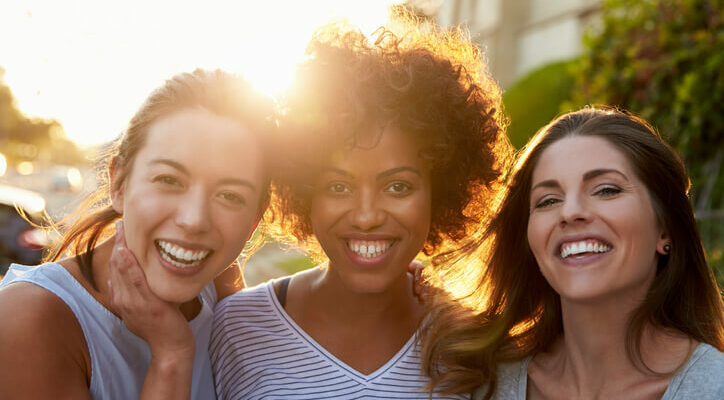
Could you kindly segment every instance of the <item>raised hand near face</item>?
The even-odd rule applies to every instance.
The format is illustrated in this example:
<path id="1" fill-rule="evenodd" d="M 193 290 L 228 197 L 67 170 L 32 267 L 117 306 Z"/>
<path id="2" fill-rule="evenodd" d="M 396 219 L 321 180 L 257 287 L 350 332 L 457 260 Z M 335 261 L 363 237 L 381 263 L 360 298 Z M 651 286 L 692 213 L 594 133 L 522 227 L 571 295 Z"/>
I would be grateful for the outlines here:
<path id="1" fill-rule="evenodd" d="M 119 315 L 128 329 L 148 343 L 153 357 L 181 357 L 193 359 L 195 344 L 193 335 L 187 320 L 179 309 L 178 305 L 161 300 L 149 289 L 144 272 L 131 252 L 126 246 L 124 230 L 122 221 L 118 221 L 116 225 L 117 229 L 114 246 L 110 260 L 109 296 L 112 310 Z"/>

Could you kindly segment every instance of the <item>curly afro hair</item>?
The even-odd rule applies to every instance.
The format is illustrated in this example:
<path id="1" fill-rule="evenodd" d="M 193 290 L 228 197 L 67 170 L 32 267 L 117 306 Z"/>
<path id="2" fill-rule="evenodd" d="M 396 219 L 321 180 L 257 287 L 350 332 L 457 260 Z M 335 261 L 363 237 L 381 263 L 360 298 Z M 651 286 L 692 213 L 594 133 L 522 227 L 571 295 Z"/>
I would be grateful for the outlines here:
<path id="1" fill-rule="evenodd" d="M 503 175 L 511 159 L 511 147 L 505 132 L 500 89 L 487 71 L 480 49 L 460 29 L 449 31 L 423 25 L 409 18 L 401 18 L 394 27 L 380 28 L 369 38 L 346 25 L 332 24 L 319 29 L 307 48 L 308 59 L 300 65 L 295 84 L 284 101 L 280 126 L 281 138 L 278 151 L 283 152 L 285 162 L 277 172 L 270 212 L 278 233 L 312 250 L 319 250 L 313 235 L 310 213 L 313 194 L 312 183 L 321 166 L 318 160 L 327 160 L 337 151 L 359 147 L 358 135 L 373 123 L 382 126 L 392 125 L 409 134 L 422 145 L 421 156 L 431 163 L 432 205 L 431 226 L 423 251 L 428 257 L 446 245 L 460 241 L 489 219 Z"/>

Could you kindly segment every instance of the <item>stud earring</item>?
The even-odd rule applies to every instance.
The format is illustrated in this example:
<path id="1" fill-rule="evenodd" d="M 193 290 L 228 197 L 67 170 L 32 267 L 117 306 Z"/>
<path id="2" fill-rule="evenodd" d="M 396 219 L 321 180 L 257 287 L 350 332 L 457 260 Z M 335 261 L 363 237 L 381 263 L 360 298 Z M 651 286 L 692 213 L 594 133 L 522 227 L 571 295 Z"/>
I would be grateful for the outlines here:
<path id="1" fill-rule="evenodd" d="M 665 253 L 666 254 L 670 253 L 671 249 L 671 245 L 669 244 L 665 244 L 663 247 L 663 249 Z"/>

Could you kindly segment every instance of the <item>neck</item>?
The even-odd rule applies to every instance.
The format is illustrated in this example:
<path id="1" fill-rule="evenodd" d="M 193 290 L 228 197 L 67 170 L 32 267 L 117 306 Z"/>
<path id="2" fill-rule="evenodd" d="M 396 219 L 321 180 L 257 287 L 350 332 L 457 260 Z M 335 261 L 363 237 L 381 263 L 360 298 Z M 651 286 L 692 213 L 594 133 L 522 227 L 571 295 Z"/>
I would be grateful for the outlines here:
<path id="1" fill-rule="evenodd" d="M 630 365 L 626 351 L 626 336 L 628 324 L 628 319 L 633 307 L 624 307 L 619 303 L 614 302 L 590 304 L 571 304 L 562 299 L 563 339 L 561 345 L 561 349 L 566 362 L 576 378 L 589 387 L 597 381 L 607 381 L 609 375 L 616 375 L 629 369 Z"/>
<path id="2" fill-rule="evenodd" d="M 380 291 L 370 292 L 361 292 L 349 289 L 332 268 L 328 267 L 320 270 L 310 285 L 310 295 L 316 299 L 322 311 L 335 321 L 342 321 L 349 320 L 359 324 L 364 321 L 377 322 L 381 319 L 393 319 L 398 323 L 405 320 L 414 319 L 416 324 L 422 314 L 422 309 L 412 290 L 412 278 L 408 273 L 403 272 L 386 287 Z M 404 267 L 402 271 L 407 271 Z"/>
<path id="3" fill-rule="evenodd" d="M 564 337 L 554 346 L 552 353 L 561 374 L 561 379 L 577 389 L 577 393 L 585 396 L 606 393 L 613 389 L 656 378 L 653 374 L 646 372 L 647 368 L 660 373 L 670 374 L 684 362 L 693 348 L 692 341 L 682 334 L 646 325 L 638 342 L 641 356 L 641 361 L 636 356 L 630 357 L 627 351 L 627 336 L 631 315 L 644 300 L 645 292 L 636 294 L 627 294 L 585 303 L 562 300 L 561 305 Z"/>

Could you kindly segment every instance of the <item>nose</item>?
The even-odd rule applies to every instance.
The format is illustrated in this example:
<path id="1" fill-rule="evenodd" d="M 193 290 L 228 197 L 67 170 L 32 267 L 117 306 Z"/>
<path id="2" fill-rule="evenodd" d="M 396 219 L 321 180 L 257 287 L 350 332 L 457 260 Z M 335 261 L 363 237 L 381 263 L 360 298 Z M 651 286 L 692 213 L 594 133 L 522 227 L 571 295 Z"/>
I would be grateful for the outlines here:
<path id="1" fill-rule="evenodd" d="M 376 196 L 374 190 L 364 189 L 359 191 L 353 208 L 348 214 L 350 219 L 351 225 L 357 229 L 364 231 L 370 231 L 382 225 L 386 217 L 386 213 L 381 206 L 380 201 Z"/>
<path id="2" fill-rule="evenodd" d="M 560 221 L 562 225 L 578 223 L 584 223 L 590 221 L 591 215 L 588 204 L 583 197 L 585 196 L 570 195 L 564 201 L 560 210 Z"/>
<path id="3" fill-rule="evenodd" d="M 192 234 L 205 232 L 210 229 L 210 202 L 203 190 L 198 188 L 188 190 L 181 198 L 176 206 L 176 214 L 175 219 L 176 225 L 180 227 L 185 231 Z"/>

